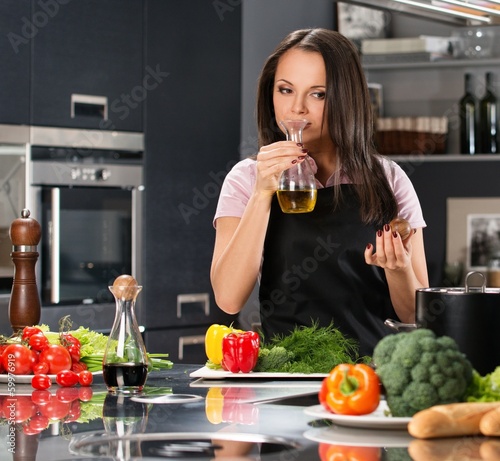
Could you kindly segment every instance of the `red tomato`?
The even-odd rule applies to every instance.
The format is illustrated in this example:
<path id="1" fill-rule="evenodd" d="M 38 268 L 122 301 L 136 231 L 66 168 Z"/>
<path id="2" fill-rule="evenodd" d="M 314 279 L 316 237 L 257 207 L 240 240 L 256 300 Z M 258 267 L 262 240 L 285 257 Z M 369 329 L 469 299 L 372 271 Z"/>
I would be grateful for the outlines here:
<path id="1" fill-rule="evenodd" d="M 33 433 L 38 433 L 42 431 L 47 428 L 49 424 L 49 420 L 47 417 L 40 414 L 37 414 L 32 417 L 29 421 L 28 426 Z"/>
<path id="2" fill-rule="evenodd" d="M 75 385 L 78 384 L 79 380 L 78 374 L 70 370 L 63 370 L 59 372 L 58 372 L 56 376 L 56 382 L 61 386 L 66 387 L 70 387 Z"/>
<path id="3" fill-rule="evenodd" d="M 80 346 L 76 344 L 72 343 L 71 343 L 66 347 L 71 356 L 73 362 L 79 362 L 80 358 Z"/>
<path id="4" fill-rule="evenodd" d="M 93 395 L 93 391 L 91 387 L 80 387 L 79 390 L 79 400 L 83 402 L 87 402 L 91 400 Z"/>
<path id="5" fill-rule="evenodd" d="M 26 421 L 36 413 L 36 407 L 29 396 L 19 396 L 14 398 L 8 397 L 4 400 L 3 405 L 3 410 L 4 414 L 8 416 L 9 421 L 13 421 L 19 423 Z"/>
<path id="6" fill-rule="evenodd" d="M 56 394 L 56 398 L 61 401 L 63 402 L 70 403 L 74 401 L 79 399 L 79 389 L 75 387 L 61 387 L 57 389 Z"/>
<path id="7" fill-rule="evenodd" d="M 32 369 L 32 353 L 30 349 L 20 344 L 11 344 L 6 347 L 2 356 L 2 363 L 5 370 L 10 373 L 17 375 L 29 374 Z"/>
<path id="8" fill-rule="evenodd" d="M 92 384 L 93 380 L 93 376 L 91 372 L 87 370 L 84 370 L 78 374 L 79 384 L 82 386 L 89 386 Z"/>
<path id="9" fill-rule="evenodd" d="M 66 370 L 70 370 L 72 364 L 71 357 L 69 353 L 63 346 L 59 345 L 50 345 L 40 353 L 39 361 L 46 362 L 49 366 L 49 374 L 56 374 L 61 371 Z"/>
<path id="10" fill-rule="evenodd" d="M 82 371 L 87 370 L 87 365 L 83 362 L 76 361 L 78 362 L 73 362 L 71 369 L 73 371 L 76 373 L 80 373 Z"/>
<path id="11" fill-rule="evenodd" d="M 35 375 L 38 374 L 48 374 L 49 370 L 49 365 L 45 362 L 39 362 L 33 366 L 33 372 Z"/>
<path id="12" fill-rule="evenodd" d="M 46 404 L 51 400 L 52 396 L 50 392 L 46 390 L 36 390 L 32 392 L 31 398 L 34 404 L 38 406 L 42 406 Z"/>
<path id="13" fill-rule="evenodd" d="M 42 331 L 40 328 L 32 326 L 25 326 L 22 332 L 22 338 L 20 338 L 24 341 L 26 341 L 34 334 L 41 333 Z"/>
<path id="14" fill-rule="evenodd" d="M 39 407 L 40 414 L 47 417 L 48 419 L 53 421 L 57 420 L 61 420 L 65 418 L 68 414 L 71 406 L 71 403 L 59 401 L 58 399 L 52 399 L 44 405 Z"/>
<path id="15" fill-rule="evenodd" d="M 71 406 L 67 416 L 65 420 L 65 422 L 72 422 L 76 421 L 80 418 L 81 414 L 81 404 L 79 400 L 74 400 L 71 404 Z"/>
<path id="16" fill-rule="evenodd" d="M 46 348 L 49 344 L 49 342 L 47 338 L 43 333 L 44 332 L 40 332 L 34 334 L 29 337 L 29 346 L 33 349 L 37 351 L 41 351 Z"/>
<path id="17" fill-rule="evenodd" d="M 37 374 L 32 377 L 31 383 L 32 387 L 37 390 L 44 390 L 49 388 L 52 384 L 50 377 L 45 374 Z"/>
<path id="18" fill-rule="evenodd" d="M 70 344 L 74 344 L 80 347 L 81 345 L 80 341 L 71 334 L 69 333 L 64 333 L 63 332 L 61 341 L 64 346 L 66 346 Z"/>
<path id="19" fill-rule="evenodd" d="M 33 349 L 30 349 L 31 357 L 31 367 L 35 366 L 38 363 L 39 359 L 39 352 Z"/>

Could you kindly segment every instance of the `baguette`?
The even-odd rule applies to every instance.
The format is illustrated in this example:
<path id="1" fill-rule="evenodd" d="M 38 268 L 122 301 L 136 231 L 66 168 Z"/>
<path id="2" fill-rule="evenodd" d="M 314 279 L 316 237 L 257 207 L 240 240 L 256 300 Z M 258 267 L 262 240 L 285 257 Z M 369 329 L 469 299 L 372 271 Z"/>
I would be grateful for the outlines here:
<path id="1" fill-rule="evenodd" d="M 480 438 L 467 438 L 452 438 L 427 440 L 421 439 L 415 439 L 411 441 L 408 447 L 408 453 L 413 461 L 479 461 L 483 460 L 481 453 L 482 441 Z"/>
<path id="2" fill-rule="evenodd" d="M 480 453 L 482 461 L 498 461 L 500 458 L 500 441 L 498 440 L 490 439 L 483 442 L 480 447 Z"/>
<path id="3" fill-rule="evenodd" d="M 488 412 L 481 418 L 480 425 L 480 430 L 483 435 L 490 436 L 500 436 L 500 405 L 492 410 Z"/>
<path id="4" fill-rule="evenodd" d="M 491 410 L 500 406 L 500 402 L 464 402 L 441 405 L 437 405 L 425 410 L 420 411 L 413 416 L 408 425 L 408 431 L 413 437 L 426 439 L 431 438 L 463 436 L 480 434 L 480 422 L 482 417 Z"/>

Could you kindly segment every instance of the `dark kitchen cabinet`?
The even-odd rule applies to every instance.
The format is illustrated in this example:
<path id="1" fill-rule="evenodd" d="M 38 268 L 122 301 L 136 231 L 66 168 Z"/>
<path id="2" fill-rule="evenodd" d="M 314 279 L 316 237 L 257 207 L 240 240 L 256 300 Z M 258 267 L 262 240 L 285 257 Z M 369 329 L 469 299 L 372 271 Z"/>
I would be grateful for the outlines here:
<path id="1" fill-rule="evenodd" d="M 193 341 L 189 337 L 202 335 L 211 323 L 229 323 L 236 319 L 223 313 L 214 303 L 209 275 L 215 233 L 212 223 L 222 180 L 230 167 L 239 159 L 240 107 L 241 25 L 241 6 L 233 7 L 222 18 L 212 3 L 204 0 L 146 0 L 146 68 L 157 68 L 162 80 L 148 95 L 145 106 L 146 118 L 146 163 L 145 168 L 146 200 L 145 261 L 146 279 L 144 283 L 146 342 L 148 349 L 155 352 L 168 352 L 177 362 L 179 338 L 186 335 L 186 342 Z M 199 350 L 188 358 L 202 364 L 206 359 L 203 346 L 185 345 L 186 351 Z M 149 332 L 148 328 L 164 330 L 162 334 Z M 188 301 L 191 294 L 196 301 Z M 183 305 L 178 309 L 179 298 Z M 208 309 L 205 301 L 208 295 Z"/>
<path id="2" fill-rule="evenodd" d="M 143 102 L 150 86 L 156 84 L 153 64 L 149 78 L 143 78 L 143 16 L 144 2 L 140 0 L 79 0 L 68 2 L 47 2 L 33 1 L 32 21 L 39 25 L 33 38 L 32 65 L 32 102 L 31 123 L 35 125 L 128 131 L 143 131 Z"/>
<path id="3" fill-rule="evenodd" d="M 30 92 L 29 88 L 30 56 L 30 50 L 32 37 L 35 31 L 31 22 L 31 0 L 1 0 L 0 5 L 0 33 L 2 37 L 0 41 L 0 54 L 2 61 L 0 68 L 0 123 L 11 124 L 29 124 L 29 100 Z"/>

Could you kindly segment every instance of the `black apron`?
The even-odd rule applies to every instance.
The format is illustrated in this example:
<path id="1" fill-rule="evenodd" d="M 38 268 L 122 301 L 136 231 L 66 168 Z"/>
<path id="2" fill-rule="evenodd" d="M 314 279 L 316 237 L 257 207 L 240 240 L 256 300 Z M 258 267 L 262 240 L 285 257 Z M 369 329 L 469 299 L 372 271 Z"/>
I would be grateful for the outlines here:
<path id="1" fill-rule="evenodd" d="M 365 225 L 360 218 L 359 200 L 353 185 L 342 185 L 342 203 L 334 210 L 332 188 L 319 189 L 314 212 L 301 214 L 286 214 L 282 212 L 275 196 L 272 202 L 270 218 L 264 246 L 264 254 L 259 294 L 262 331 L 266 342 L 276 334 L 288 334 L 297 325 L 309 326 L 316 320 L 320 326 L 334 325 L 345 335 L 358 341 L 360 355 L 372 355 L 375 344 L 390 331 L 383 323 L 386 318 L 397 318 L 390 300 L 384 269 L 366 264 L 364 257 L 365 248 L 368 243 L 374 244 L 377 227 L 373 225 Z"/>

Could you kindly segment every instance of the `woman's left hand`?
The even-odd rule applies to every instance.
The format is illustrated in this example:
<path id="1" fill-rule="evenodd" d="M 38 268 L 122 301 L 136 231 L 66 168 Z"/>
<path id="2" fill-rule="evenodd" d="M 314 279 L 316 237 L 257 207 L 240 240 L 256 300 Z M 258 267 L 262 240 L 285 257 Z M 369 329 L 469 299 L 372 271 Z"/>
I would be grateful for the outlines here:
<path id="1" fill-rule="evenodd" d="M 413 232 L 403 241 L 398 232 L 392 232 L 390 227 L 387 223 L 383 229 L 378 231 L 376 237 L 375 252 L 372 244 L 368 244 L 364 252 L 366 264 L 375 265 L 385 269 L 394 270 L 400 270 L 411 266 L 411 239 Z"/>

